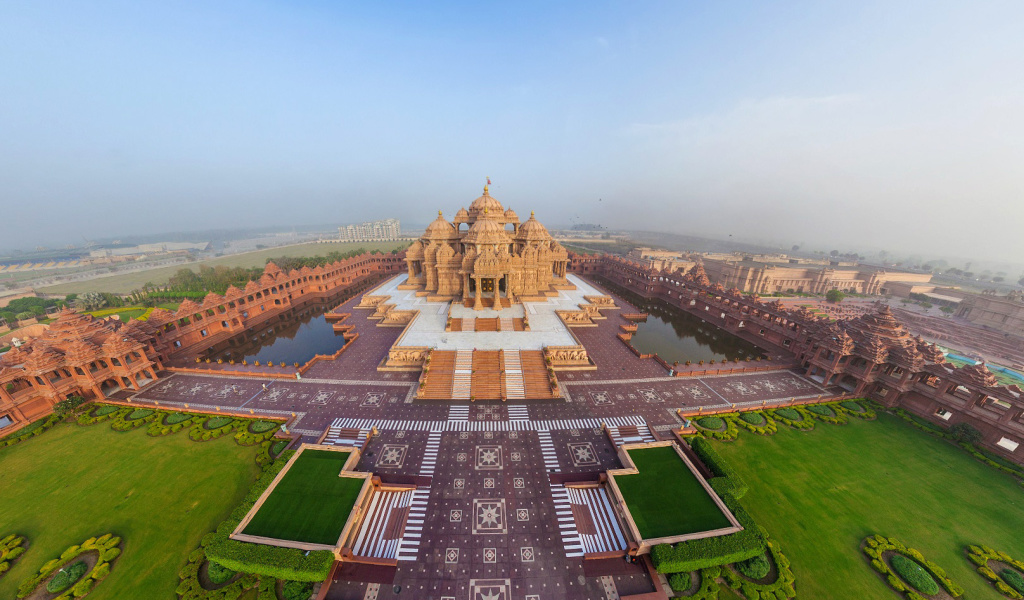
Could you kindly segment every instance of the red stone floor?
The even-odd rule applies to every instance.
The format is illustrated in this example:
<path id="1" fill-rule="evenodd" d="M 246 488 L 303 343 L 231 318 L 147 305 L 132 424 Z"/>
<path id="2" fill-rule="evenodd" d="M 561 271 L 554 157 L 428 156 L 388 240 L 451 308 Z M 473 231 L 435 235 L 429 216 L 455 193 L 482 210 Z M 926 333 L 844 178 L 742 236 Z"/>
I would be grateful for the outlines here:
<path id="1" fill-rule="evenodd" d="M 422 539 L 409 550 L 412 560 L 400 560 L 392 582 L 378 583 L 339 580 L 326 597 L 332 599 L 393 598 L 483 600 L 605 599 L 607 582 L 624 594 L 652 591 L 652 583 L 643 566 L 604 562 L 596 567 L 568 554 L 556 517 L 551 483 L 594 479 L 601 471 L 622 466 L 600 425 L 613 419 L 640 419 L 660 433 L 679 424 L 676 409 L 769 403 L 827 393 L 820 386 L 790 371 L 698 378 L 672 378 L 653 360 L 640 360 L 616 338 L 621 311 L 605 311 L 609 318 L 596 327 L 574 329 L 598 365 L 598 370 L 559 374 L 566 399 L 514 403 L 418 401 L 414 396 L 417 374 L 377 372 L 376 368 L 401 329 L 380 327 L 366 318 L 370 311 L 352 309 L 357 297 L 338 308 L 361 335 L 339 360 L 317 364 L 298 381 L 177 374 L 158 380 L 134 396 L 135 402 L 213 410 L 220 408 L 272 415 L 297 415 L 293 430 L 312 442 L 337 419 L 344 426 L 376 426 L 380 433 L 370 442 L 357 468 L 378 474 L 386 481 L 417 483 L 426 499 Z M 624 311 L 636 310 L 620 301 Z"/>

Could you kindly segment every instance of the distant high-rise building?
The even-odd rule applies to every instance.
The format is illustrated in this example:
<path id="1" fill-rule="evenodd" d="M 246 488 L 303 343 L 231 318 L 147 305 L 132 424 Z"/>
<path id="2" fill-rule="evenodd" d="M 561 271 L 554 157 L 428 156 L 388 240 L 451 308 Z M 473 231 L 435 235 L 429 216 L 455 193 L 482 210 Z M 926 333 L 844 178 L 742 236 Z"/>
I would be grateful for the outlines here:
<path id="1" fill-rule="evenodd" d="M 339 227 L 339 236 L 342 241 L 389 241 L 399 239 L 401 233 L 400 226 L 400 221 L 397 219 L 385 219 L 383 220 L 373 221 Z"/>

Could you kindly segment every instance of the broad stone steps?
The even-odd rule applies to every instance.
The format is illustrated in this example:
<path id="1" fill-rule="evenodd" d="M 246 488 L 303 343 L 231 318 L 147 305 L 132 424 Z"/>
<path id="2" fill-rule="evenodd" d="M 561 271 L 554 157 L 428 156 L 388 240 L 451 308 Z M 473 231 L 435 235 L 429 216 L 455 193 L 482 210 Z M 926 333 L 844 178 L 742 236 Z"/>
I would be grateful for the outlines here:
<path id="1" fill-rule="evenodd" d="M 505 350 L 504 355 L 505 390 L 506 398 L 511 399 L 525 399 L 525 387 L 523 378 L 522 367 L 519 350 Z"/>
<path id="2" fill-rule="evenodd" d="M 469 350 L 456 350 L 455 366 L 452 383 L 452 399 L 469 399 L 471 393 L 472 383 L 473 351 Z"/>

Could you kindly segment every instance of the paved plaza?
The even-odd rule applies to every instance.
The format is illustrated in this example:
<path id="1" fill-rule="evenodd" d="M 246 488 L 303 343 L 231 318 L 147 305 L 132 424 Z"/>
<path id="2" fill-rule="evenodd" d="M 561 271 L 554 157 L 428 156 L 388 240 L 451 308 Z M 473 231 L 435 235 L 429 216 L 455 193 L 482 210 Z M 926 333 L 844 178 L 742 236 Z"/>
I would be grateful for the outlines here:
<path id="1" fill-rule="evenodd" d="M 646 439 L 670 439 L 669 431 L 681 425 L 677 410 L 770 404 L 829 394 L 819 384 L 787 370 L 700 378 L 672 377 L 655 360 L 637 358 L 616 336 L 622 313 L 636 310 L 619 298 L 614 298 L 621 310 L 609 310 L 597 326 L 573 330 L 596 364 L 596 370 L 559 373 L 564 398 L 559 400 L 472 403 L 415 399 L 417 373 L 379 372 L 376 368 L 402 330 L 380 327 L 366 317 L 371 311 L 354 309 L 358 296 L 334 310 L 352 315 L 345 320 L 361 335 L 337 360 L 318 363 L 300 381 L 176 373 L 162 378 L 135 395 L 132 402 L 290 417 L 296 415 L 290 430 L 312 443 L 328 432 L 324 443 L 344 443 L 343 436 L 375 430 L 356 469 L 376 473 L 384 483 L 416 485 L 408 510 L 407 524 L 396 545 L 397 568 L 338 569 L 327 599 L 401 598 L 477 600 L 603 599 L 653 591 L 655 583 L 642 563 L 630 564 L 621 558 L 583 561 L 584 544 L 593 544 L 594 532 L 578 531 L 565 482 L 596 481 L 602 471 L 621 467 L 613 441 L 604 429 L 642 432 Z M 523 335 L 504 332 L 490 335 Z"/>

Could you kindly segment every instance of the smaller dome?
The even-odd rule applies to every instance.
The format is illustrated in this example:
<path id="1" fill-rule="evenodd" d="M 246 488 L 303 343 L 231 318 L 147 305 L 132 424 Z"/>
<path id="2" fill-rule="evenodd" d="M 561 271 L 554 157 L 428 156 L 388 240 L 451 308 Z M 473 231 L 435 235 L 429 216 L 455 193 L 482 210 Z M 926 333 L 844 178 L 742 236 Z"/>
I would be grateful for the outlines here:
<path id="1" fill-rule="evenodd" d="M 519 222 L 519 218 L 517 214 L 510 208 L 505 211 L 504 216 L 506 222 Z"/>
<path id="2" fill-rule="evenodd" d="M 465 242 L 480 243 L 505 243 L 509 241 L 507 233 L 501 224 L 496 221 L 487 219 L 483 219 L 475 222 L 469 229 L 465 238 Z"/>
<path id="3" fill-rule="evenodd" d="M 437 218 L 429 224 L 425 232 L 424 237 L 435 239 L 438 238 L 447 239 L 456 235 L 455 227 L 444 219 L 441 211 L 439 209 Z"/>
<path id="4" fill-rule="evenodd" d="M 529 219 L 519 227 L 517 238 L 529 240 L 548 240 L 551 236 L 543 225 L 535 219 L 534 212 L 532 211 Z"/>
<path id="5" fill-rule="evenodd" d="M 464 208 L 460 208 L 458 212 L 456 213 L 455 218 L 455 222 L 463 222 L 468 221 L 470 217 L 468 211 Z"/>

